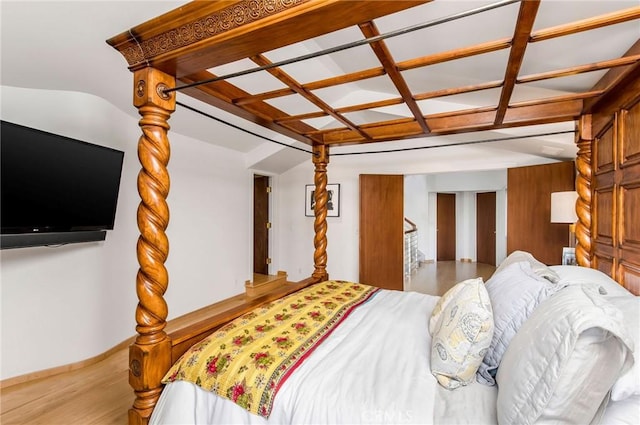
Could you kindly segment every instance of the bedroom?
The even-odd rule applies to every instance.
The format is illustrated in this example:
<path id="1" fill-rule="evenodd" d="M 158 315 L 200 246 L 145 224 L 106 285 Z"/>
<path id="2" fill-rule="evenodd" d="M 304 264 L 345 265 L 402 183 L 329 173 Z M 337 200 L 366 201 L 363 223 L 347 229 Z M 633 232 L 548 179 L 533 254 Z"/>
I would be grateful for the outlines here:
<path id="1" fill-rule="evenodd" d="M 120 255 L 135 245 L 136 232 L 131 219 L 137 205 L 136 193 L 124 193 L 119 206 L 117 224 L 124 234 L 111 233 L 102 249 L 91 247 L 65 247 L 50 254 L 51 250 L 35 249 L 27 253 L 3 253 L 3 304 L 3 320 L 3 352 L 3 359 L 20 359 L 20 364 L 31 364 L 29 370 L 16 366 L 9 376 L 52 367 L 91 357 L 129 337 L 133 324 L 132 312 L 135 306 L 135 296 L 130 292 L 136 269 L 135 258 Z M 251 237 L 245 224 L 252 219 L 236 212 L 250 210 L 251 173 L 245 168 L 247 161 L 252 164 L 252 155 L 244 155 L 183 138 L 176 129 L 171 165 L 172 189 L 169 201 L 173 208 L 169 232 L 172 242 L 172 251 L 167 263 L 173 282 L 180 282 L 180 291 L 195 292 L 212 301 L 230 296 L 240 291 L 250 269 L 250 259 L 245 254 Z M 37 79 L 24 71 L 26 81 L 4 82 L 7 74 L 3 72 L 3 119 L 19 119 L 26 124 L 46 126 L 48 130 L 63 132 L 71 136 L 87 138 L 99 143 L 113 143 L 126 150 L 128 180 L 132 181 L 137 170 L 130 141 L 137 138 L 135 113 L 130 106 L 114 108 L 105 99 L 117 96 L 125 105 L 129 105 L 131 76 L 121 63 L 111 71 L 121 76 L 122 84 L 110 84 L 106 79 L 101 86 L 100 98 L 83 94 L 85 85 L 96 78 L 100 83 L 105 74 L 76 72 L 61 65 L 38 66 L 34 58 L 56 54 L 54 49 L 42 50 L 5 59 L 7 49 L 3 47 L 3 67 L 29 61 L 19 69 L 36 71 Z M 296 232 L 281 225 L 280 243 L 275 252 L 276 267 L 303 276 L 311 272 L 312 236 L 310 221 L 301 214 L 292 214 L 289 220 L 281 219 Z M 353 269 L 357 256 L 355 244 L 345 245 L 344 252 L 339 251 L 340 236 L 354 231 L 357 218 L 353 215 L 335 220 L 337 225 L 329 226 L 330 255 L 329 267 L 346 278 L 356 279 Z M 308 161 L 277 180 L 277 190 L 283 194 L 275 206 L 280 212 L 301 204 L 302 187 L 310 181 L 312 166 Z M 355 173 L 335 159 L 331 163 L 331 178 L 343 184 L 345 199 L 356 199 Z M 24 350 L 34 356 L 30 360 L 18 347 L 22 335 L 36 333 L 51 337 L 38 342 L 52 346 L 51 354 L 43 359 L 32 350 Z M 118 14 L 118 24 L 98 40 L 105 55 L 87 58 L 102 67 L 103 56 L 118 60 L 103 40 L 124 28 L 131 27 L 146 18 L 125 22 Z M 167 297 L 172 307 L 172 316 L 201 307 L 195 298 L 182 297 L 171 286 Z M 223 233 L 224 247 L 216 243 L 221 237 L 215 224 L 205 222 L 200 212 L 204 210 L 221 214 L 219 221 L 228 229 L 234 229 L 232 238 Z M 52 13 L 33 11 L 29 12 L 30 23 L 38 27 L 54 29 L 59 20 L 51 20 Z M 13 88 L 45 84 L 47 75 L 42 68 L 53 74 L 59 68 L 66 72 L 64 79 L 37 90 Z M 358 172 L 392 173 L 388 156 L 383 166 L 362 165 Z M 468 160 L 457 163 L 457 169 L 467 169 L 479 160 L 480 149 L 470 149 Z M 212 189 L 196 183 L 202 174 L 224 182 Z M 56 344 L 58 329 L 69 329 L 67 344 Z M 215 272 L 215 283 L 199 272 L 203 264 Z M 56 13 L 70 14 L 81 5 L 58 6 Z M 237 142 L 239 138 L 235 133 L 227 134 L 216 128 L 216 136 Z M 73 309 L 61 309 L 61 304 L 81 296 Z M 215 170 L 204 165 L 206 157 L 217 157 Z M 59 317 L 59 323 L 38 321 L 38 317 Z M 68 121 L 71 114 L 82 117 L 85 124 Z M 435 159 L 440 165 L 449 161 L 445 153 Z M 31 31 L 14 37 L 36 37 Z M 194 197 L 186 196 L 194 187 L 199 194 Z M 56 45 L 55 32 L 47 40 Z M 226 199 L 232 203 L 218 204 L 216 199 Z M 3 8 L 3 20 L 7 13 L 9 2 Z M 111 16 L 109 10 L 102 11 L 101 16 Z M 94 329 L 102 329 L 102 335 L 95 335 Z M 110 124 L 115 120 L 124 124 L 116 126 Z M 239 198 L 236 193 L 245 193 L 247 197 Z M 12 38 L 3 36 L 3 44 Z M 189 248 L 189 252 L 180 249 L 181 245 Z M 77 321 L 77 316 L 86 319 L 81 323 Z M 51 276 L 61 276 L 49 283 Z M 249 140 L 247 150 L 254 148 Z M 165 10 L 165 6 L 149 17 Z M 97 122 L 95 115 L 105 118 Z M 306 263 L 306 269 L 296 270 Z M 200 223 L 192 227 L 186 223 Z M 179 110 L 172 119 L 178 119 Z"/>

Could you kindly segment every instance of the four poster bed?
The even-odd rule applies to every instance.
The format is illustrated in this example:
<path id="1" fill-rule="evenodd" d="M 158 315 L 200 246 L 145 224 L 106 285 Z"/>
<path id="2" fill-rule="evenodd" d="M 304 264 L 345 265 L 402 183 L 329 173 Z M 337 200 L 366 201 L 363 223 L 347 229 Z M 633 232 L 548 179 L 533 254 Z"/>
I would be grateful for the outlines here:
<path id="1" fill-rule="evenodd" d="M 130 382 L 137 396 L 128 417 L 131 424 L 155 422 L 348 423 L 526 423 L 551 421 L 598 422 L 637 421 L 640 398 L 622 379 L 637 371 L 633 359 L 638 350 L 638 298 L 640 283 L 640 40 L 634 40 L 619 57 L 528 75 L 520 75 L 526 48 L 532 44 L 630 23 L 638 24 L 640 9 L 637 5 L 545 28 L 533 27 L 540 8 L 557 6 L 563 2 L 508 1 L 428 22 L 416 31 L 506 7 L 516 11 L 509 37 L 396 61 L 389 48 L 390 39 L 405 33 L 381 33 L 376 23 L 388 16 L 430 6 L 428 1 L 234 0 L 189 3 L 107 40 L 124 56 L 134 76 L 134 103 L 141 115 L 139 192 L 142 200 L 136 216 L 141 234 L 136 248 L 140 265 L 136 286 L 139 302 L 136 313 L 138 335 L 130 350 Z M 331 147 L 560 122 L 576 121 L 577 259 L 579 266 L 543 266 L 527 253 L 513 252 L 485 285 L 477 280 L 463 281 L 442 297 L 377 289 L 365 284 L 327 280 L 327 171 Z M 169 117 L 175 108 L 178 91 L 311 146 L 315 169 L 314 272 L 309 278 L 258 296 L 212 307 L 199 323 L 177 330 L 165 329 L 168 309 L 163 296 L 167 288 L 168 206 Z M 361 36 L 343 47 L 372 49 L 379 66 L 319 80 L 300 82 L 286 67 L 299 61 L 273 60 L 268 52 L 347 28 L 354 28 Z M 463 58 L 473 58 L 497 51 L 509 52 L 502 80 L 417 92 L 408 72 Z M 320 90 L 381 77 L 389 79 L 399 97 L 337 107 L 322 99 Z M 606 71 L 595 85 L 572 93 L 514 101 L 512 95 L 518 87 L 594 71 Z M 258 68 L 234 76 L 270 73 L 283 87 L 253 94 L 212 73 L 215 67 L 249 58 Z M 495 89 L 500 92 L 496 103 L 463 110 L 425 114 L 421 108 L 431 99 Z M 405 117 L 371 122 L 356 120 L 348 114 L 387 107 L 401 104 L 408 111 Z M 289 113 L 269 101 L 289 96 L 300 97 L 315 106 L 313 112 Z M 456 310 L 465 310 L 475 319 L 449 329 Z M 310 124 L 316 118 L 331 118 L 340 125 L 318 128 Z M 535 334 L 548 327 L 553 335 L 574 335 L 574 339 L 556 339 Z M 512 333 L 500 321 L 520 318 Z M 500 334 L 504 351 L 499 353 L 495 339 Z M 545 357 L 553 348 L 565 354 Z M 528 346 L 540 337 L 540 347 Z M 545 377 L 533 384 L 531 376 Z"/>

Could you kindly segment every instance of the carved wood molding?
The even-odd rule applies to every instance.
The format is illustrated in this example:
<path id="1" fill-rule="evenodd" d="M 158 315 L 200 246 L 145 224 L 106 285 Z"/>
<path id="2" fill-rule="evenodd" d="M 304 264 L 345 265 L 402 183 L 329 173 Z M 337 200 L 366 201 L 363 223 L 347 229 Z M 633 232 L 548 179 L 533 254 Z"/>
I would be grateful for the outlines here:
<path id="1" fill-rule="evenodd" d="M 132 34 L 127 46 L 120 51 L 131 67 L 142 64 L 155 57 L 212 37 L 217 35 L 271 16 L 311 0 L 242 0 L 226 7 L 170 30 L 144 40 L 139 40 Z"/>

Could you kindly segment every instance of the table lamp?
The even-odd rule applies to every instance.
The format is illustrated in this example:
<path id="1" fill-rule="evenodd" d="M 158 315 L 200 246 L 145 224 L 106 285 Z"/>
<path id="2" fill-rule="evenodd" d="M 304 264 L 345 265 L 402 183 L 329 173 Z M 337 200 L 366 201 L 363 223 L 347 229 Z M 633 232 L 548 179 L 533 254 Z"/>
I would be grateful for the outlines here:
<path id="1" fill-rule="evenodd" d="M 569 223 L 569 247 L 575 247 L 575 224 L 578 218 L 576 212 L 576 203 L 578 196 L 577 191 L 564 191 L 562 192 L 555 192 L 551 193 L 551 223 Z"/>

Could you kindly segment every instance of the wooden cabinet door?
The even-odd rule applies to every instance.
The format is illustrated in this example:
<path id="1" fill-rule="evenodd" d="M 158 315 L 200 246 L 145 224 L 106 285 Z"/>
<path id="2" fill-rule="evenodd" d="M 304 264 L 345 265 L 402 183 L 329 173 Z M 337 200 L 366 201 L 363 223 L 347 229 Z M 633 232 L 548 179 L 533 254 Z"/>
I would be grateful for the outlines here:
<path id="1" fill-rule="evenodd" d="M 404 230 L 403 226 L 404 208 L 404 175 L 360 175 L 360 219 L 359 282 L 387 289 L 403 290 L 404 282 L 403 268 L 404 250 Z"/>

